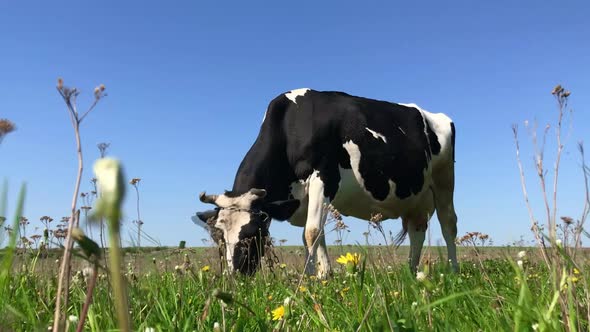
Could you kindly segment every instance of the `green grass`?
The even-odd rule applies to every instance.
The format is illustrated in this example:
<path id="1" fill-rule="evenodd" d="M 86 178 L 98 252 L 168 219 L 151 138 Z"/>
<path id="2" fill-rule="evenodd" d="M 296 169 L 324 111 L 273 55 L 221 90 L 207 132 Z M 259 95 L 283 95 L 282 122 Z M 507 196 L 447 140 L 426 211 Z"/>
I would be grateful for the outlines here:
<path id="1" fill-rule="evenodd" d="M 164 331 L 211 331 L 216 322 L 227 331 L 346 331 L 380 331 L 384 330 L 411 331 L 506 331 L 510 330 L 531 331 L 533 324 L 540 324 L 541 330 L 563 330 L 558 310 L 550 310 L 555 293 L 549 271 L 529 252 L 522 271 L 514 262 L 518 248 L 495 248 L 484 250 L 480 260 L 470 255 L 471 250 L 462 250 L 461 272 L 453 275 L 436 249 L 425 255 L 426 263 L 422 265 L 427 275 L 426 280 L 418 281 L 403 262 L 404 247 L 398 255 L 391 248 L 377 247 L 344 246 L 330 248 L 333 258 L 342 252 L 358 252 L 363 256 L 355 274 L 349 274 L 333 260 L 334 275 L 325 281 L 302 276 L 303 260 L 299 247 L 277 248 L 275 256 L 280 260 L 272 269 L 265 265 L 254 277 L 231 276 L 221 273 L 214 249 L 201 248 L 180 250 L 165 249 L 138 253 L 128 250 L 126 254 L 129 301 L 133 330 L 142 331 L 149 327 Z M 52 257 L 38 260 L 33 271 L 33 257 L 21 254 L 16 260 L 7 293 L 8 305 L 1 314 L 0 330 L 33 331 L 46 331 L 53 318 L 58 266 Z M 85 330 L 94 331 L 117 330 L 116 315 L 108 279 L 100 274 Z M 68 316 L 79 316 L 84 301 L 86 285 L 82 274 L 73 278 Z M 577 291 L 580 299 L 584 299 L 584 285 L 589 276 L 584 268 L 562 291 Z M 287 297 L 291 298 L 288 314 L 280 320 L 272 320 L 272 310 L 279 308 Z M 215 289 L 228 293 L 232 300 L 225 304 L 212 294 Z M 588 330 L 588 320 L 579 316 L 581 330 Z M 77 258 L 73 269 L 80 269 L 85 265 Z M 205 265 L 211 266 L 209 271 L 201 271 Z"/>

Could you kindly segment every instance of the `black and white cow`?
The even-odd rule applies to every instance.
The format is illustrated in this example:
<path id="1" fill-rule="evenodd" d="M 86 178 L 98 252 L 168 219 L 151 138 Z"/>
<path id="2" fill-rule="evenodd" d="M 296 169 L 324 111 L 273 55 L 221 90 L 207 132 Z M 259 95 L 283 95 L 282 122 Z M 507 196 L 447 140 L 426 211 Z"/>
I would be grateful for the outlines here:
<path id="1" fill-rule="evenodd" d="M 448 251 L 448 258 L 456 270 L 457 266 L 455 238 L 457 233 L 457 219 L 453 205 L 454 182 L 454 151 L 455 131 L 452 119 L 441 113 L 430 113 L 413 104 L 399 104 L 353 96 L 340 92 L 315 91 L 308 89 L 297 89 L 278 96 L 269 105 L 257 139 L 244 158 L 237 172 L 232 190 L 219 195 L 200 194 L 200 201 L 216 205 L 216 209 L 196 214 L 193 220 L 209 228 L 225 246 L 225 255 L 230 268 L 249 275 L 256 271 L 263 253 L 260 245 L 268 235 L 271 219 L 286 220 L 296 226 L 304 227 L 303 239 L 308 255 L 308 273 L 314 273 L 315 268 L 320 278 L 331 272 L 324 234 L 324 225 L 327 215 L 326 205 L 331 203 L 342 215 L 368 220 L 376 213 L 381 213 L 384 219 L 401 217 L 403 229 L 401 240 L 408 233 L 411 247 L 409 262 L 413 271 L 417 268 L 429 220 L 436 209 Z"/>

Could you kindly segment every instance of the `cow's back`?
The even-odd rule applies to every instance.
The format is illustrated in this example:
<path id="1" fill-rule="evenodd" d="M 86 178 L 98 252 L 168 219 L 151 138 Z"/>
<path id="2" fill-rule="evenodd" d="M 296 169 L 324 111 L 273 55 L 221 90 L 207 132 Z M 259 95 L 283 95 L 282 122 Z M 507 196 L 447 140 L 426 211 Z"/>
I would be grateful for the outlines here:
<path id="1" fill-rule="evenodd" d="M 274 127 L 273 133 L 281 132 L 281 137 L 286 157 L 296 179 L 291 186 L 305 186 L 305 180 L 317 170 L 325 185 L 325 195 L 348 214 L 366 219 L 371 213 L 378 212 L 393 218 L 400 216 L 412 209 L 433 209 L 433 204 L 424 194 L 430 185 L 433 168 L 443 167 L 452 162 L 454 152 L 451 120 L 443 114 L 434 114 L 427 112 L 412 104 L 405 105 L 358 97 L 339 92 L 323 92 L 308 90 L 292 99 L 283 94 L 273 100 L 267 112 L 265 122 Z M 361 208 L 351 206 L 354 202 Z"/>

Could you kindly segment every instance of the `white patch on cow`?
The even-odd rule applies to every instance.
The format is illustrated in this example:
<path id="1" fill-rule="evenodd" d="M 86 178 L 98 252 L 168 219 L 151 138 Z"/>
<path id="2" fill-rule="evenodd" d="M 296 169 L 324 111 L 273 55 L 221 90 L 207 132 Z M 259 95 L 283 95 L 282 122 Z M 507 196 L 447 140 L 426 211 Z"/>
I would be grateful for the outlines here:
<path id="1" fill-rule="evenodd" d="M 387 143 L 385 136 L 375 131 L 370 129 L 371 128 L 366 127 L 365 129 L 371 133 L 375 139 L 380 139 L 385 143 Z"/>
<path id="2" fill-rule="evenodd" d="M 327 276 L 330 269 L 330 265 L 325 241 L 324 228 L 327 215 L 326 205 L 329 203 L 328 198 L 324 196 L 324 184 L 319 175 L 319 171 L 315 170 L 309 179 L 307 220 L 305 226 L 304 236 L 308 250 L 308 255 L 309 259 L 306 269 L 308 273 L 312 273 L 314 267 L 317 267 L 317 273 L 318 277 L 322 278 Z"/>
<path id="3" fill-rule="evenodd" d="M 446 115 L 442 113 L 431 113 L 423 110 L 422 113 L 425 119 L 429 126 L 436 135 L 439 143 L 441 146 L 441 151 L 438 156 L 433 156 L 433 159 L 439 159 L 444 156 L 443 160 L 447 158 L 452 158 L 452 148 L 451 143 L 452 131 L 451 126 L 452 120 Z"/>
<path id="4" fill-rule="evenodd" d="M 259 197 L 250 192 L 246 192 L 246 193 L 236 197 L 229 197 L 225 195 L 219 195 L 216 200 L 215 204 L 223 208 L 232 207 L 242 209 L 250 209 L 252 202 Z"/>
<path id="5" fill-rule="evenodd" d="M 350 140 L 342 145 L 349 155 L 351 167 L 356 179 L 360 185 L 364 188 L 364 180 L 361 175 L 359 169 L 361 157 L 361 153 L 359 148 L 357 144 Z"/>
<path id="6" fill-rule="evenodd" d="M 296 98 L 300 96 L 303 96 L 311 89 L 307 88 L 303 88 L 299 89 L 292 90 L 284 95 L 294 103 L 297 104 L 296 99 Z"/>
<path id="7" fill-rule="evenodd" d="M 417 110 L 422 111 L 422 110 L 417 104 L 413 103 L 397 103 L 400 105 L 412 108 L 416 108 Z"/>
<path id="8" fill-rule="evenodd" d="M 395 193 L 396 185 L 392 180 L 388 180 L 389 186 L 389 193 L 385 200 L 381 201 L 376 200 L 365 187 L 364 179 L 360 173 L 359 167 L 361 158 L 361 152 L 356 144 L 350 140 L 342 145 L 348 153 L 350 158 L 351 169 L 346 169 L 340 168 L 340 174 L 341 180 L 339 185 L 339 189 L 332 203 L 342 214 L 356 217 L 367 220 L 371 219 L 371 215 L 378 212 L 382 214 L 385 219 L 393 219 L 408 214 L 423 214 L 418 211 L 427 211 L 431 214 L 434 208 L 434 204 L 430 196 L 429 188 L 431 181 L 430 167 L 423 172 L 425 181 L 420 192 L 403 199 L 398 198 Z"/>
<path id="9" fill-rule="evenodd" d="M 242 227 L 249 223 L 250 219 L 250 213 L 246 211 L 239 211 L 227 209 L 220 209 L 215 226 L 223 231 L 224 235 L 226 251 L 226 259 L 230 270 L 233 269 L 233 259 L 234 249 L 239 241 L 239 235 Z"/>
<path id="10" fill-rule="evenodd" d="M 300 202 L 300 206 L 289 219 L 289 223 L 296 226 L 304 227 L 307 217 L 307 210 L 308 198 L 307 199 L 308 192 L 310 175 L 307 180 L 300 180 L 293 182 L 290 186 L 290 192 L 294 199 L 298 199 Z"/>

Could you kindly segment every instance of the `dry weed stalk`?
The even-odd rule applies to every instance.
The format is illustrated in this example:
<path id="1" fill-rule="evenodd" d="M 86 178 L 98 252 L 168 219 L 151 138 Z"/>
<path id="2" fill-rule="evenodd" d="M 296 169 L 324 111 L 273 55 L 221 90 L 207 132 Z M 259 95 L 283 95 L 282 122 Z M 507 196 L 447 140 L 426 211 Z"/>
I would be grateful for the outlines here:
<path id="1" fill-rule="evenodd" d="M 16 128 L 14 124 L 10 120 L 6 119 L 0 119 L 0 143 L 2 143 L 3 138 L 9 133 L 13 132 Z"/>
<path id="2" fill-rule="evenodd" d="M 105 87 L 102 83 L 94 89 L 94 101 L 85 113 L 79 115 L 77 107 L 77 97 L 80 93 L 77 88 L 70 88 L 65 86 L 62 78 L 58 79 L 57 89 L 66 104 L 67 108 L 74 131 L 77 149 L 78 165 L 77 176 L 72 200 L 71 211 L 71 216 L 69 220 L 64 253 L 61 262 L 60 272 L 56 297 L 53 331 L 60 331 L 61 323 L 61 303 L 63 295 L 64 311 L 68 309 L 69 290 L 71 251 L 73 243 L 71 234 L 74 227 L 78 223 L 79 215 L 79 210 L 77 213 L 77 202 L 83 169 L 83 158 L 80 134 L 80 124 L 84 119 L 96 106 L 101 98 L 105 96 Z"/>
<path id="3" fill-rule="evenodd" d="M 136 196 L 136 201 L 137 219 L 133 221 L 137 226 L 137 243 L 138 251 L 141 246 L 141 227 L 142 229 L 143 222 L 140 215 L 140 200 L 139 189 L 138 189 L 141 178 L 134 178 L 130 180 L 129 184 L 133 186 L 135 188 Z"/>
<path id="4" fill-rule="evenodd" d="M 563 288 L 565 277 L 575 268 L 579 268 L 575 260 L 575 255 L 581 244 L 580 239 L 581 234 L 585 232 L 583 226 L 589 212 L 590 204 L 588 189 L 588 169 L 585 163 L 583 144 L 579 142 L 579 148 L 582 159 L 582 168 L 584 179 L 586 198 L 581 218 L 575 224 L 572 217 L 562 217 L 563 225 L 559 227 L 563 232 L 563 240 L 557 238 L 557 203 L 558 183 L 561 157 L 564 147 L 562 140 L 562 127 L 570 93 L 558 84 L 550 93 L 556 98 L 558 113 L 555 133 L 557 148 L 553 172 L 553 191 L 551 195 L 552 201 L 550 205 L 548 190 L 546 185 L 547 179 L 547 170 L 543 163 L 544 151 L 546 139 L 550 126 L 546 126 L 543 135 L 543 141 L 540 149 L 537 143 L 536 128 L 536 122 L 531 133 L 532 142 L 535 149 L 534 159 L 536 174 L 539 180 L 546 214 L 546 224 L 548 228 L 548 237 L 551 247 L 546 246 L 543 230 L 535 216 L 528 196 L 524 173 L 520 155 L 517 124 L 513 126 L 513 131 L 516 148 L 516 156 L 519 169 L 522 189 L 532 227 L 531 228 L 548 270 L 552 272 L 552 280 L 555 293 L 558 297 L 561 313 L 567 331 L 575 331 L 581 329 L 580 320 L 576 318 L 582 313 L 577 309 L 572 310 L 572 301 L 576 303 L 575 308 L 583 308 L 590 319 L 590 305 L 588 301 L 589 295 L 586 287 L 586 304 L 582 303 L 575 292 L 565 292 Z M 573 247 L 568 246 L 569 235 L 574 237 Z M 575 226 L 570 230 L 571 225 Z M 525 126 L 529 125 L 525 121 Z"/>

